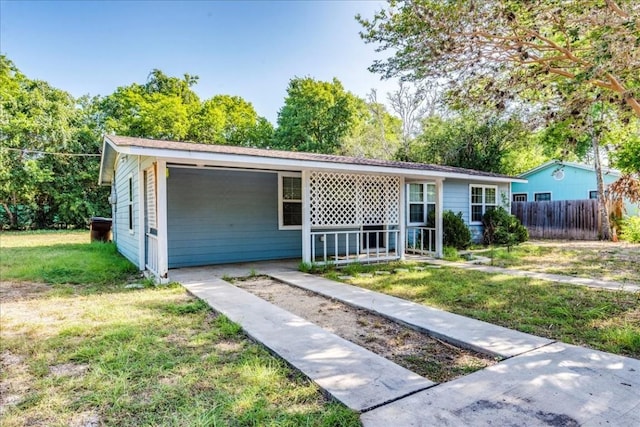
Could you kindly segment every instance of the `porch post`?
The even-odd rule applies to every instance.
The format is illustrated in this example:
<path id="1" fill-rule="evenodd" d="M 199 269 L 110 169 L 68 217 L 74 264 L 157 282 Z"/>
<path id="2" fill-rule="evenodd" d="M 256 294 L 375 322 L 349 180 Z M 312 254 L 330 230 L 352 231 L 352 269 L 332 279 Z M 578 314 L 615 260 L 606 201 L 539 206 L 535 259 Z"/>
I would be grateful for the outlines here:
<path id="1" fill-rule="evenodd" d="M 301 178 L 302 190 L 302 262 L 311 264 L 312 260 L 311 247 L 311 229 L 310 206 L 310 170 L 303 170 Z"/>
<path id="2" fill-rule="evenodd" d="M 397 245 L 396 249 L 398 253 L 401 261 L 405 259 L 405 242 L 406 232 L 405 193 L 406 192 L 405 177 L 400 177 L 399 186 L 400 186 L 399 191 L 400 191 L 399 198 L 399 233 Z"/>
<path id="3" fill-rule="evenodd" d="M 158 160 L 157 165 L 157 228 L 158 250 L 158 272 L 161 281 L 165 281 L 168 277 L 168 250 L 167 211 L 167 172 L 166 161 L 162 160 Z"/>
<path id="4" fill-rule="evenodd" d="M 436 258 L 443 258 L 443 180 L 439 178 L 436 182 L 436 225 L 436 248 L 435 254 Z"/>

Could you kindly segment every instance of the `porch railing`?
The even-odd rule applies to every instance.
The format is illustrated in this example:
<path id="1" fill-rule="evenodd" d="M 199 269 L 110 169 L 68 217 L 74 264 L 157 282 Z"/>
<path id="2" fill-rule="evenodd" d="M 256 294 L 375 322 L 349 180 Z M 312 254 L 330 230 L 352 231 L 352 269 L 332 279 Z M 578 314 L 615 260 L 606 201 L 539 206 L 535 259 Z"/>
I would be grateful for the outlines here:
<path id="1" fill-rule="evenodd" d="M 436 229 L 428 227 L 407 227 L 406 232 L 406 251 L 407 253 L 423 255 L 434 255 L 436 250 Z"/>
<path id="2" fill-rule="evenodd" d="M 147 242 L 146 249 L 146 269 L 148 270 L 156 276 L 158 276 L 158 243 L 157 236 L 153 234 L 147 232 L 146 235 Z"/>
<path id="3" fill-rule="evenodd" d="M 400 259 L 400 253 L 398 249 L 399 230 L 351 230 L 347 231 L 311 231 L 311 248 L 312 260 L 314 264 L 324 265 L 328 264 L 341 265 L 357 262 L 364 263 L 370 263 L 395 260 Z"/>

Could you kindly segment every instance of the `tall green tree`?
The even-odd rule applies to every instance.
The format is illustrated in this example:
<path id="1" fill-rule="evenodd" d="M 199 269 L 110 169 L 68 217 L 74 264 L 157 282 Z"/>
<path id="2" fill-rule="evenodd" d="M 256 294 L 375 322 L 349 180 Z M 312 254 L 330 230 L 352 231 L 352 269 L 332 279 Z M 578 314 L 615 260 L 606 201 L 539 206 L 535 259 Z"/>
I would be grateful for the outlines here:
<path id="1" fill-rule="evenodd" d="M 408 0 L 390 2 L 389 7 L 380 11 L 371 19 L 356 17 L 365 29 L 361 34 L 366 42 L 377 44 L 379 51 L 389 50 L 393 52 L 388 58 L 375 61 L 370 70 L 389 76 L 399 75 L 415 80 L 441 78 L 453 88 L 469 90 L 475 88 L 469 95 L 478 95 L 486 99 L 491 95 L 498 102 L 503 102 L 515 93 L 522 97 L 534 97 L 539 90 L 548 90 L 559 84 L 572 85 L 574 91 L 581 92 L 597 89 L 613 97 L 640 117 L 640 48 L 640 3 L 634 0 L 584 0 L 579 2 L 494 0 Z"/>
<path id="2" fill-rule="evenodd" d="M 554 122 L 556 112 L 574 111 L 582 119 L 579 126 L 590 135 L 591 146 L 598 159 L 602 123 L 595 123 L 593 111 L 605 105 L 615 106 L 619 113 L 605 117 L 617 119 L 624 115 L 640 116 L 640 5 L 636 0 L 587 0 L 577 2 L 545 1 L 527 2 L 511 0 L 462 0 L 453 2 L 436 0 L 390 1 L 390 6 L 380 11 L 371 19 L 357 17 L 363 26 L 362 38 L 367 42 L 379 44 L 378 50 L 393 50 L 391 57 L 375 62 L 371 69 L 389 76 L 402 75 L 408 79 L 442 79 L 448 82 L 450 97 L 459 104 L 487 104 L 506 111 L 512 106 L 528 103 L 533 116 L 548 104 L 552 105 L 542 116 Z M 607 223 L 606 206 L 601 202 L 603 224 Z M 604 195 L 603 180 L 599 179 L 599 194 Z M 596 172 L 601 177 L 599 162 L 595 162 Z"/>
<path id="3" fill-rule="evenodd" d="M 342 141 L 352 130 L 356 122 L 358 114 L 358 102 L 356 97 L 344 89 L 340 81 L 334 78 L 332 82 L 326 82 L 315 80 L 309 77 L 302 78 L 296 77 L 289 82 L 285 104 L 279 112 L 273 147 L 288 150 L 327 153 L 335 153 L 339 151 Z"/>
<path id="4" fill-rule="evenodd" d="M 378 102 L 376 90 L 372 90 L 368 95 L 367 101 L 358 98 L 356 102 L 358 110 L 354 126 L 349 134 L 342 140 L 339 152 L 344 155 L 390 160 L 395 158 L 401 146 L 402 122 L 399 118 L 391 114 L 382 103 Z"/>
<path id="5" fill-rule="evenodd" d="M 425 119 L 423 126 L 424 131 L 412 146 L 409 156 L 412 161 L 440 164 L 505 174 L 516 174 L 536 165 L 542 158 L 530 133 L 522 123 L 516 119 L 483 118 L 471 113 L 467 113 L 444 118 L 436 116 Z"/>
<path id="6" fill-rule="evenodd" d="M 197 81 L 198 77 L 185 74 L 183 78 L 171 77 L 167 76 L 159 70 L 153 70 L 150 74 L 146 84 L 134 83 L 128 86 L 117 88 L 115 92 L 102 99 L 100 108 L 103 121 L 102 126 L 106 132 L 129 136 L 179 140 L 185 140 L 190 128 L 190 118 L 200 109 L 200 100 L 191 88 Z"/>
<path id="7" fill-rule="evenodd" d="M 268 146 L 273 136 L 273 127 L 265 118 L 258 115 L 252 104 L 238 96 L 217 95 L 212 98 L 203 102 L 198 111 L 191 117 L 191 127 L 188 136 L 189 140 L 205 143 L 259 147 Z"/>
<path id="8" fill-rule="evenodd" d="M 59 223 L 81 226 L 86 224 L 91 215 L 108 213 L 106 198 L 100 198 L 97 186 L 97 169 L 99 165 L 99 133 L 89 131 L 82 105 L 85 101 L 78 102 L 66 92 L 52 87 L 45 82 L 26 78 L 6 56 L 0 56 L 0 200 L 3 226 L 12 228 L 33 227 L 43 228 Z"/>

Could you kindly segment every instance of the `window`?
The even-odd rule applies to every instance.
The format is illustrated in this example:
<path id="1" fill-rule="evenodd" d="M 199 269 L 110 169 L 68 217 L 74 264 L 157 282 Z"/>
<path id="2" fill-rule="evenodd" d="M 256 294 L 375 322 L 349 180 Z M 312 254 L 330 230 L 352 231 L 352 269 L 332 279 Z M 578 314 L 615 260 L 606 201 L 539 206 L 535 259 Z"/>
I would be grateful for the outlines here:
<path id="1" fill-rule="evenodd" d="M 302 184 L 300 176 L 292 174 L 279 174 L 279 229 L 301 229 L 302 223 Z"/>
<path id="2" fill-rule="evenodd" d="M 589 199 L 598 199 L 598 191 L 596 190 L 591 190 L 593 191 L 589 191 Z"/>
<path id="3" fill-rule="evenodd" d="M 435 207 L 436 195 L 435 184 L 421 183 L 410 183 L 408 186 L 408 223 L 414 225 L 426 225 L 430 227 L 435 227 Z"/>
<path id="4" fill-rule="evenodd" d="M 515 202 L 527 202 L 527 193 L 514 193 L 512 197 L 512 201 Z"/>
<path id="5" fill-rule="evenodd" d="M 130 232 L 133 233 L 134 231 L 133 208 L 133 177 L 129 175 L 128 184 L 128 227 Z"/>
<path id="6" fill-rule="evenodd" d="M 551 199 L 551 193 L 549 192 L 545 192 L 541 193 L 534 193 L 534 200 L 537 201 L 550 201 Z"/>
<path id="7" fill-rule="evenodd" d="M 490 186 L 470 185 L 470 199 L 471 223 L 481 223 L 483 215 L 488 211 L 497 207 L 497 186 Z"/>

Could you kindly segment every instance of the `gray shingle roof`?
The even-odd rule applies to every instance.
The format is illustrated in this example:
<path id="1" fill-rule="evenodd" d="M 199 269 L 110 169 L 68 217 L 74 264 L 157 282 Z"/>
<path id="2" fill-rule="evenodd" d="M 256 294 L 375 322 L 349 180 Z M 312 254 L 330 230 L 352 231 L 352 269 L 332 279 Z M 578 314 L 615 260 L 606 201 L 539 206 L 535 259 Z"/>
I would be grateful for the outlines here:
<path id="1" fill-rule="evenodd" d="M 384 160 L 356 157 L 289 151 L 233 146 L 171 141 L 132 137 L 108 135 L 107 139 L 117 146 L 124 147 L 138 147 L 143 148 L 194 152 L 252 156 L 265 158 L 282 159 L 368 166 L 398 168 L 412 170 L 430 171 L 457 174 L 462 174 L 481 177 L 489 177 L 515 179 L 511 176 L 456 167 L 419 163 Z"/>

